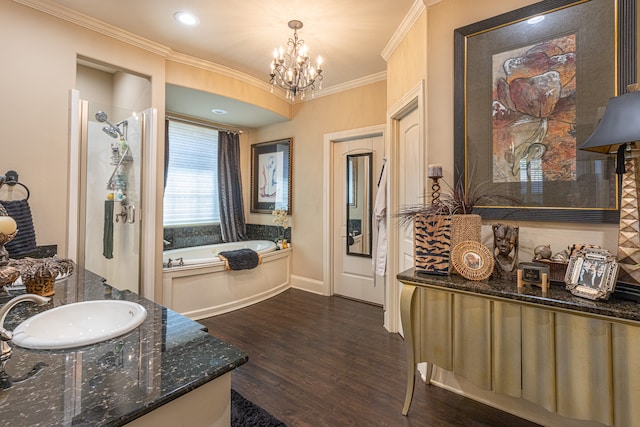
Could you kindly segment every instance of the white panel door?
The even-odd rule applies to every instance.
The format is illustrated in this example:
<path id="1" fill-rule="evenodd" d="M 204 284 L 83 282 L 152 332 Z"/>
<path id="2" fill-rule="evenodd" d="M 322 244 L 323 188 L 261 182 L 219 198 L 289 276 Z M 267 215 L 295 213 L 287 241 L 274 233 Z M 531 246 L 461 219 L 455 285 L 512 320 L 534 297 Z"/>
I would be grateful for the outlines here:
<path id="1" fill-rule="evenodd" d="M 424 160 L 424 147 L 420 140 L 419 119 L 419 110 L 415 108 L 400 119 L 398 123 L 398 161 L 399 207 L 418 204 L 423 202 L 425 169 Z M 400 273 L 414 266 L 414 250 L 413 227 L 408 226 L 399 230 L 398 254 L 399 258 L 398 267 Z M 402 285 L 398 285 L 398 301 L 402 290 Z"/>
<path id="2" fill-rule="evenodd" d="M 399 206 L 419 204 L 423 202 L 424 188 L 424 151 L 419 136 L 418 110 L 414 109 L 399 121 L 398 149 L 399 155 Z M 399 271 L 403 271 L 414 266 L 414 251 L 413 228 L 409 226 L 402 229 L 400 233 Z"/>
<path id="3" fill-rule="evenodd" d="M 373 162 L 371 189 L 370 195 L 365 198 L 367 207 L 371 201 L 371 209 L 363 221 L 372 224 L 371 217 L 377 189 L 377 185 L 384 158 L 384 136 L 374 136 L 333 143 L 333 192 L 333 274 L 334 294 L 381 305 L 384 303 L 384 280 L 374 281 L 372 258 L 352 255 L 347 255 L 347 188 L 346 184 L 347 166 L 347 154 L 373 153 L 372 164 Z M 369 230 L 369 236 L 355 236 L 354 246 L 371 239 L 371 226 L 364 228 Z"/>

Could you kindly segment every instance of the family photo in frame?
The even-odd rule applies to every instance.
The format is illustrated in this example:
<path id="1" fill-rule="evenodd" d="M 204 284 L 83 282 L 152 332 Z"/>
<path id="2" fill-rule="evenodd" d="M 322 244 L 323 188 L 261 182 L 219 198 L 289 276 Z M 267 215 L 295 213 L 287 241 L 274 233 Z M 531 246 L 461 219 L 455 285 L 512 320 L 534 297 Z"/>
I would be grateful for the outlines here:
<path id="1" fill-rule="evenodd" d="M 609 295 L 614 291 L 618 274 L 618 264 L 615 256 L 608 251 L 603 249 L 588 248 L 578 251 L 575 255 L 571 257 L 567 269 L 565 279 L 567 289 L 571 291 L 574 295 L 594 300 L 599 299 L 608 299 Z"/>

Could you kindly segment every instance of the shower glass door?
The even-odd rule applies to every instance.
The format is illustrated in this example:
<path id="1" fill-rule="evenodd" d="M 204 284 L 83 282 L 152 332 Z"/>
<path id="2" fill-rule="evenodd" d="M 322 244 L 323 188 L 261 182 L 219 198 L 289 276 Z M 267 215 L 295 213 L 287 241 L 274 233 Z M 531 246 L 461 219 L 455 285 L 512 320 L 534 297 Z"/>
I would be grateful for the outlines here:
<path id="1" fill-rule="evenodd" d="M 139 209 L 141 205 L 142 159 L 142 149 L 145 136 L 146 112 L 134 113 L 109 106 L 82 100 L 82 117 L 86 118 L 82 141 L 83 165 L 81 171 L 83 187 L 81 191 L 82 200 L 80 206 L 80 230 L 84 230 L 84 236 L 79 237 L 85 248 L 79 246 L 78 261 L 87 269 L 105 278 L 109 284 L 117 288 L 140 292 L 140 241 L 141 231 Z"/>

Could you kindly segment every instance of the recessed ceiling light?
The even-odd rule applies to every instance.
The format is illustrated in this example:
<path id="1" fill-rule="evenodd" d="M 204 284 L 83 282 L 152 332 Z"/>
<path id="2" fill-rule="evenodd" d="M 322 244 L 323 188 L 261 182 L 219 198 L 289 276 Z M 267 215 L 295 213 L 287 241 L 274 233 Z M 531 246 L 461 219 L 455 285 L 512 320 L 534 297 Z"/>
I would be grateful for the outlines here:
<path id="1" fill-rule="evenodd" d="M 176 13 L 175 12 L 174 17 L 177 21 L 186 25 L 193 26 L 197 25 L 199 23 L 199 19 L 194 15 L 188 12 L 181 11 Z"/>
<path id="2" fill-rule="evenodd" d="M 535 24 L 540 22 L 545 19 L 544 15 L 538 15 L 527 20 L 527 23 L 530 24 Z"/>
<path id="3" fill-rule="evenodd" d="M 228 113 L 228 111 L 227 110 L 215 108 L 215 109 L 210 110 L 215 114 L 223 115 Z"/>

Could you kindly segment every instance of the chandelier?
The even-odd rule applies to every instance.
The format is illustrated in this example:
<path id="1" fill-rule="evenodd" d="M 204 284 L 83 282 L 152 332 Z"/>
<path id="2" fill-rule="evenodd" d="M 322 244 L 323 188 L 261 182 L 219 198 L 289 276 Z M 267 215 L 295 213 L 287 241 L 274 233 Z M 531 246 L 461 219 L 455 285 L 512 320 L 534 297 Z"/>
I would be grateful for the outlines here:
<path id="1" fill-rule="evenodd" d="M 271 63 L 270 82 L 273 90 L 273 86 L 277 85 L 286 91 L 286 98 L 293 100 L 300 94 L 300 99 L 304 99 L 306 90 L 311 90 L 312 94 L 318 84 L 317 90 L 322 89 L 322 58 L 318 56 L 317 67 L 312 66 L 308 54 L 308 50 L 304 40 L 299 40 L 297 30 L 303 27 L 303 23 L 298 20 L 291 20 L 288 24 L 289 28 L 294 30 L 293 38 L 289 38 L 286 51 L 281 47 L 278 49 L 274 49 L 273 58 Z"/>

